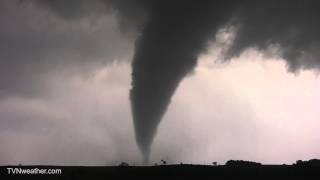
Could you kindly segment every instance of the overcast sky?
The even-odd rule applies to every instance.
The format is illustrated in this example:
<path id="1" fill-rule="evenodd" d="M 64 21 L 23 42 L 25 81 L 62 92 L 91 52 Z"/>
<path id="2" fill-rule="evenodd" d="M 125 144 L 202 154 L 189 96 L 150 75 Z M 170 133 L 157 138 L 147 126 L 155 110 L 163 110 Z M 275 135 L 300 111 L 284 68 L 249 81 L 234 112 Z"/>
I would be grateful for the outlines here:
<path id="1" fill-rule="evenodd" d="M 131 65 L 134 49 L 134 41 L 138 33 L 134 30 L 126 31 L 129 27 L 122 27 L 121 18 L 114 12 L 110 12 L 107 6 L 101 6 L 97 0 L 89 6 L 94 12 L 81 9 L 83 16 L 64 14 L 67 18 L 62 18 L 49 9 L 39 4 L 5 0 L 0 2 L 0 161 L 0 165 L 15 164 L 95 165 L 111 165 L 118 164 L 122 161 L 139 164 L 142 159 L 135 140 L 129 97 L 131 86 Z M 227 62 L 221 61 L 221 56 L 234 38 L 234 32 L 221 28 L 216 35 L 216 41 L 211 42 L 207 52 L 200 55 L 196 69 L 180 83 L 163 118 L 152 146 L 150 161 L 154 163 L 163 159 L 170 163 L 189 163 L 206 164 L 216 161 L 223 163 L 231 158 L 269 163 L 292 163 L 299 159 L 320 158 L 320 137 L 318 112 L 320 105 L 320 79 L 317 75 L 318 70 L 305 68 L 294 73 L 288 71 L 288 64 L 284 57 L 274 55 L 272 51 L 277 51 L 277 47 L 269 47 L 270 54 L 261 52 L 256 48 L 249 48 Z"/>

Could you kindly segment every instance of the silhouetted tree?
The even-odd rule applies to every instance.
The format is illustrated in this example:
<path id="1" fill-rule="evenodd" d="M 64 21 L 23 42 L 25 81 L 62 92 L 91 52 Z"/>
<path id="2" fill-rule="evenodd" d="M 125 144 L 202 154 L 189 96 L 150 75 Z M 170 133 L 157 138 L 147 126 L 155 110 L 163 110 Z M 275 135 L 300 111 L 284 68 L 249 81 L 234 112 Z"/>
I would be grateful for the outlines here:
<path id="1" fill-rule="evenodd" d="M 308 161 L 297 160 L 295 164 L 293 165 L 304 166 L 318 166 L 316 167 L 320 166 L 320 160 L 318 159 L 312 159 Z"/>
<path id="2" fill-rule="evenodd" d="M 129 164 L 125 162 L 121 162 L 119 166 L 129 166 Z"/>
<path id="3" fill-rule="evenodd" d="M 226 162 L 226 165 L 229 166 L 259 166 L 262 164 L 260 163 L 248 161 L 238 160 L 230 160 Z"/>

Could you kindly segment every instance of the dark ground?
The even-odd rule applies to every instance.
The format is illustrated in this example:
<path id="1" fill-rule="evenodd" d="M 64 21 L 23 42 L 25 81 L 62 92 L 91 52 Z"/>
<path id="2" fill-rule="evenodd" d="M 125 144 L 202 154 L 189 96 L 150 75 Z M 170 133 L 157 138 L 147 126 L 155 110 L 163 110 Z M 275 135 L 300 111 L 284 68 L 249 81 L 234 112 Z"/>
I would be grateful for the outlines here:
<path id="1" fill-rule="evenodd" d="M 144 167 L 142 166 L 127 166 L 125 163 L 120 166 L 94 167 L 70 166 L 0 166 L 0 179 L 55 179 L 107 179 L 153 179 L 266 179 L 270 180 L 277 179 L 320 179 L 320 160 L 312 160 L 308 161 L 299 161 L 292 165 L 260 165 L 262 164 L 243 161 L 230 161 L 224 165 L 211 166 L 207 165 L 164 165 Z M 62 170 L 62 174 L 56 175 L 26 175 L 28 174 L 20 175 L 16 175 L 8 174 L 7 168 L 11 168 L 34 169 L 32 168 L 45 169 L 59 168 Z"/>

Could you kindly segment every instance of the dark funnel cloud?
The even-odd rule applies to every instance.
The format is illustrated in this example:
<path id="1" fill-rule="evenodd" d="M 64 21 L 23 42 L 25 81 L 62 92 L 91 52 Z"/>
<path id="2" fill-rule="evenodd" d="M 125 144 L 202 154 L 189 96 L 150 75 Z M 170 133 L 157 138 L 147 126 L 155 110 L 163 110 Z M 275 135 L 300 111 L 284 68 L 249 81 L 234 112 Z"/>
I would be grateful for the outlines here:
<path id="1" fill-rule="evenodd" d="M 132 65 L 132 87 L 130 95 L 137 142 L 147 162 L 149 156 L 151 145 L 160 122 L 170 102 L 171 98 L 182 79 L 192 72 L 197 63 L 198 56 L 206 51 L 208 41 L 213 40 L 218 30 L 228 25 L 235 29 L 235 38 L 224 56 L 226 60 L 239 55 L 248 48 L 254 48 L 265 53 L 270 47 L 277 50 L 275 55 L 284 59 L 287 63 L 289 71 L 295 72 L 300 69 L 318 69 L 320 65 L 319 56 L 320 44 L 320 2 L 316 0 L 215 0 L 132 0 L 97 1 L 111 8 L 118 18 L 122 30 L 130 31 L 134 29 L 139 32 L 136 39 L 135 50 Z M 90 14 L 85 9 L 84 0 L 76 1 L 40 1 L 52 11 L 56 11 L 59 16 L 68 19 L 72 19 L 85 13 Z"/>
<path id="2" fill-rule="evenodd" d="M 135 130 L 137 143 L 141 150 L 147 162 L 150 151 L 150 147 L 156 132 L 159 123 L 167 108 L 171 98 L 182 79 L 189 74 L 193 70 L 197 63 L 198 55 L 206 49 L 207 45 L 208 39 L 214 35 L 225 18 L 224 13 L 219 11 L 223 4 L 211 1 L 191 2 L 173 1 L 157 1 L 148 4 L 150 11 L 149 17 L 136 43 L 135 55 L 133 59 L 132 68 L 132 88 L 130 93 Z"/>

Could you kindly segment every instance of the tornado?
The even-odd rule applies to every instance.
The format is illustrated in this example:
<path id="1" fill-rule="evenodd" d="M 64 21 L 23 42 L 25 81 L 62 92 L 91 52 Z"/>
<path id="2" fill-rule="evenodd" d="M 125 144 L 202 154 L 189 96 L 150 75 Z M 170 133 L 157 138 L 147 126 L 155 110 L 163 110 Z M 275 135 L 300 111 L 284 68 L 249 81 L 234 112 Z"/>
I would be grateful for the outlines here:
<path id="1" fill-rule="evenodd" d="M 142 153 L 145 162 L 148 162 L 152 142 L 156 134 L 158 126 L 167 109 L 171 99 L 180 82 L 196 67 L 198 55 L 207 48 L 207 43 L 210 36 L 215 34 L 220 17 L 212 15 L 212 9 L 205 5 L 210 5 L 209 1 L 203 1 L 204 4 L 197 6 L 193 3 L 183 3 L 183 6 L 179 3 L 161 4 L 156 4 L 145 26 L 135 44 L 135 53 L 132 64 L 132 88 L 130 91 L 130 97 L 136 137 L 136 141 Z"/>

